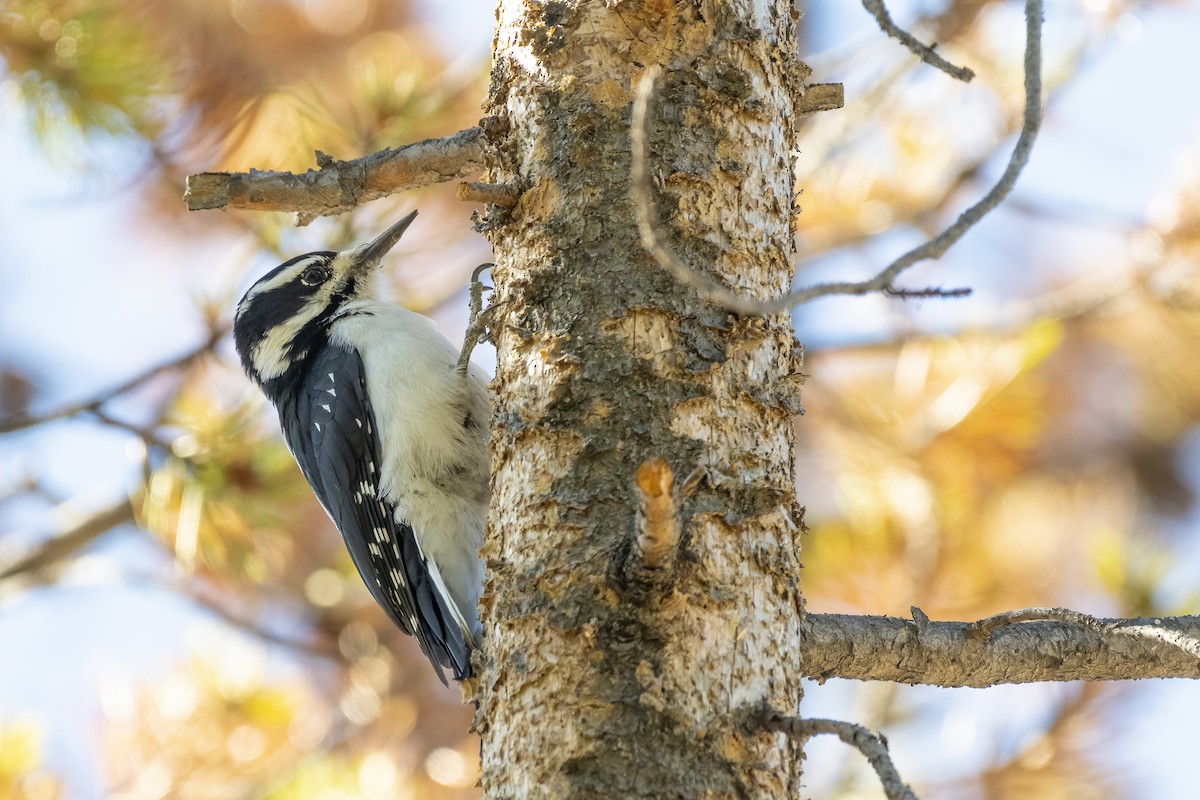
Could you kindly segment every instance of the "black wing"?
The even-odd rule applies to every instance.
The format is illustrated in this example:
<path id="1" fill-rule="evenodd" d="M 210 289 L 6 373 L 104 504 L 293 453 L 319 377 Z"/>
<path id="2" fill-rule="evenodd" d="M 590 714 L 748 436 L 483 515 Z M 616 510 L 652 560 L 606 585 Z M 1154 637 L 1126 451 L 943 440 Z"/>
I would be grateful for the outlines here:
<path id="1" fill-rule="evenodd" d="M 314 356 L 307 375 L 292 396 L 281 399 L 278 409 L 283 435 L 309 484 L 343 536 L 355 566 L 378 603 L 401 630 L 414 635 L 443 683 L 447 683 L 440 666 L 450 667 L 458 680 L 471 676 L 470 649 L 438 590 L 410 526 L 396 521 L 393 505 L 383 498 L 379 485 L 380 446 L 377 426 L 367 392 L 364 368 L 357 352 L 330 343 Z"/>

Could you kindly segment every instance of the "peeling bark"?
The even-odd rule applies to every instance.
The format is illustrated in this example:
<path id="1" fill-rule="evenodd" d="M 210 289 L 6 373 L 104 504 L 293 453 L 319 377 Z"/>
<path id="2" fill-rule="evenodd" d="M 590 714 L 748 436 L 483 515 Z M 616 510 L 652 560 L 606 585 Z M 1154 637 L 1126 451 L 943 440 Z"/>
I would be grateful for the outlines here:
<path id="1" fill-rule="evenodd" d="M 487 113 L 508 119 L 507 129 L 488 138 L 496 157 L 487 181 L 525 187 L 516 205 L 483 224 L 498 254 L 493 276 L 502 311 L 493 324 L 498 353 L 493 430 L 493 503 L 484 614 L 489 626 L 480 662 L 478 726 L 484 735 L 483 784 L 489 797 L 787 797 L 800 792 L 799 746 L 778 732 L 747 730 L 732 720 L 747 707 L 794 716 L 801 696 L 798 524 L 793 503 L 793 392 L 779 393 L 799 370 L 800 356 L 786 315 L 738 320 L 673 281 L 640 248 L 629 194 L 631 89 L 647 64 L 667 69 L 649 128 L 657 208 L 679 255 L 750 297 L 776 296 L 791 284 L 792 116 L 808 70 L 796 58 L 791 2 L 533 2 L 502 0 Z M 657 456 L 678 476 L 704 466 L 708 479 L 679 507 L 684 533 L 668 586 L 625 580 L 624 564 L 638 525 L 637 467 Z"/>

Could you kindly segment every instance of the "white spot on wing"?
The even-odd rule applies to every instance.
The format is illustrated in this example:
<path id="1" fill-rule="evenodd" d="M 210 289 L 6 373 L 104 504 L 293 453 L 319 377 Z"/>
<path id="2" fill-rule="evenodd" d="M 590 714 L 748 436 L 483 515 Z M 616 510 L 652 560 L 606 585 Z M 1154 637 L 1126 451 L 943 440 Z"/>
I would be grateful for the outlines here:
<path id="1" fill-rule="evenodd" d="M 377 544 L 373 543 L 368 543 L 370 553 L 377 558 L 382 557 L 382 553 L 380 549 Z"/>
<path id="2" fill-rule="evenodd" d="M 326 391 L 332 396 L 336 397 L 336 392 L 334 388 L 328 388 Z"/>
<path id="3" fill-rule="evenodd" d="M 321 408 L 323 408 L 326 412 L 330 412 L 331 408 L 330 405 L 326 404 L 321 404 Z"/>
<path id="4" fill-rule="evenodd" d="M 314 425 L 317 431 L 321 431 L 321 426 L 319 422 L 314 421 Z"/>

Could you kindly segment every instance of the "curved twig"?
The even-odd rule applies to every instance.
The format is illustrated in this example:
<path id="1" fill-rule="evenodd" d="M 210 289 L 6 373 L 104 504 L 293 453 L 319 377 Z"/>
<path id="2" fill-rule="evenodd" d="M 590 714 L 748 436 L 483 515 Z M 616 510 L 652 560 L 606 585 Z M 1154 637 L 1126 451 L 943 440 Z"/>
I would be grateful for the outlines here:
<path id="1" fill-rule="evenodd" d="M 738 313 L 757 315 L 773 314 L 820 297 L 839 294 L 858 295 L 879 292 L 899 297 L 959 297 L 970 291 L 965 289 L 944 290 L 939 288 L 905 289 L 894 284 L 901 273 L 920 262 L 939 258 L 1010 194 L 1027 162 L 1042 121 L 1042 0 L 1026 0 L 1026 44 L 1024 64 L 1025 101 L 1022 127 L 1006 169 L 993 187 L 937 236 L 902 255 L 869 280 L 821 283 L 765 301 L 744 297 L 680 260 L 666 245 L 654 216 L 649 175 L 646 119 L 661 67 L 649 67 L 639 82 L 634 101 L 631 137 L 632 160 L 631 192 L 643 246 L 662 268 L 709 300 Z"/>
<path id="2" fill-rule="evenodd" d="M 917 800 L 915 793 L 902 779 L 891 758 L 885 738 L 880 734 L 875 734 L 863 726 L 843 721 L 824 719 L 810 719 L 772 715 L 764 720 L 765 727 L 788 734 L 789 736 L 807 738 L 815 735 L 828 734 L 837 736 L 840 740 L 862 752 L 878 776 L 888 800 Z"/>
<path id="3" fill-rule="evenodd" d="M 954 65 L 939 55 L 932 46 L 926 45 L 906 30 L 900 27 L 894 22 L 882 0 L 862 0 L 864 8 L 873 16 L 880 27 L 888 36 L 897 40 L 927 64 L 940 70 L 958 80 L 969 82 L 976 76 L 972 69 Z"/>

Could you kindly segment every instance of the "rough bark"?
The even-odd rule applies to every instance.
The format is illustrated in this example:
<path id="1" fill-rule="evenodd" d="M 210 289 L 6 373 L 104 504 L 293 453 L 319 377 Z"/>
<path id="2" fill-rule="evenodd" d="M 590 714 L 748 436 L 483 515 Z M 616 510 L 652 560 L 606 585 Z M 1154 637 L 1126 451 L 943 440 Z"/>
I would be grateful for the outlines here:
<path id="1" fill-rule="evenodd" d="M 489 137 L 496 154 L 489 181 L 522 188 L 517 204 L 483 223 L 498 253 L 493 275 L 501 308 L 493 324 L 498 351 L 493 438 L 493 503 L 484 614 L 489 626 L 481 659 L 478 726 L 484 735 L 483 784 L 489 797 L 784 797 L 798 794 L 800 751 L 785 735 L 735 724 L 748 707 L 794 716 L 801 696 L 798 524 L 794 503 L 792 421 L 800 356 L 785 313 L 764 319 L 736 319 L 674 282 L 640 248 L 629 196 L 631 88 L 647 64 L 667 68 L 649 127 L 657 210 L 678 254 L 750 297 L 776 296 L 790 285 L 792 112 L 806 69 L 796 60 L 791 2 L 599 2 L 501 1 L 488 113 L 507 119 L 506 130 Z M 679 508 L 684 521 L 680 551 L 666 579 L 640 582 L 626 566 L 638 534 L 638 466 L 657 456 L 679 476 L 703 465 L 708 477 Z"/>

